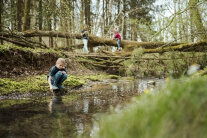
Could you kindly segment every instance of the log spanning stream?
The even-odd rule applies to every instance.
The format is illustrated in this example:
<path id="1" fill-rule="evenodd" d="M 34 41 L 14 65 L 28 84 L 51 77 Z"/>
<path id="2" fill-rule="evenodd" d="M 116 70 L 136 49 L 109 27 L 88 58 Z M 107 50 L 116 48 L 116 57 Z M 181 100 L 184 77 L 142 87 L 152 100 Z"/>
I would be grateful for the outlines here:
<path id="1" fill-rule="evenodd" d="M 98 82 L 94 84 L 89 87 L 82 88 L 81 90 L 74 90 L 66 95 L 62 96 L 43 96 L 39 97 L 27 98 L 15 100 L 0 100 L 0 137 L 28 137 L 32 138 L 43 137 L 68 137 L 87 136 L 85 137 L 93 136 L 94 132 L 98 129 L 97 123 L 95 123 L 98 119 L 102 113 L 107 113 L 111 106 L 115 107 L 119 104 L 122 108 L 128 101 L 129 103 L 131 97 L 140 95 L 146 88 L 150 89 L 159 86 L 163 83 L 163 80 L 157 79 L 146 79 L 142 80 L 131 81 L 127 80 L 107 80 L 102 82 Z M 148 82 L 154 82 L 151 84 Z"/>

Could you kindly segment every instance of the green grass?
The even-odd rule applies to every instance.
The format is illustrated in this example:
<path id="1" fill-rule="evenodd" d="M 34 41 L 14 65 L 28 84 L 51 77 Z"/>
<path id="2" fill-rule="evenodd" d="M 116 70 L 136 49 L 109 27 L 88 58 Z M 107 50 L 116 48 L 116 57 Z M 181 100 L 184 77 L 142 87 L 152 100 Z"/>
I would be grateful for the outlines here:
<path id="1" fill-rule="evenodd" d="M 170 80 L 167 85 L 158 91 L 148 94 L 144 94 L 141 96 L 133 99 L 132 103 L 123 110 L 118 112 L 113 112 L 109 115 L 103 117 L 100 121 L 100 130 L 97 135 L 97 137 L 102 138 L 203 138 L 207 137 L 207 87 L 206 83 L 207 81 L 207 77 L 184 78 L 177 80 Z"/>

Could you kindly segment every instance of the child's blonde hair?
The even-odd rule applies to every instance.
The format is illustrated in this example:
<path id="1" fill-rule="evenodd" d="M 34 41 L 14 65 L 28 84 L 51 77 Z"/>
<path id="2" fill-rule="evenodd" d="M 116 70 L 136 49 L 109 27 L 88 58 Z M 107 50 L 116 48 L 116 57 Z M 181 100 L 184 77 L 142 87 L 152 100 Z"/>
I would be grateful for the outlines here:
<path id="1" fill-rule="evenodd" d="M 64 58 L 58 58 L 56 62 L 56 64 L 60 63 L 64 63 L 62 64 L 66 65 L 66 62 Z"/>

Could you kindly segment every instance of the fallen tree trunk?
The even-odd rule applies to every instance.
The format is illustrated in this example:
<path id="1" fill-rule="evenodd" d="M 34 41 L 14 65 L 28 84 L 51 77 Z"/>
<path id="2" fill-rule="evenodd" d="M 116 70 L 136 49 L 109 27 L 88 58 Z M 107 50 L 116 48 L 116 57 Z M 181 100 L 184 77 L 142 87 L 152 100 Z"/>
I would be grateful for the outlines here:
<path id="1" fill-rule="evenodd" d="M 23 47 L 29 47 L 34 48 L 34 47 L 25 43 L 13 40 L 10 39 L 5 37 L 0 36 L 0 40 L 2 40 L 12 43 L 16 45 L 19 45 Z"/>
<path id="2" fill-rule="evenodd" d="M 82 39 L 82 38 L 81 34 L 75 34 L 62 32 L 52 31 L 42 31 L 34 30 L 36 31 L 18 32 L 12 32 L 12 34 L 7 32 L 0 32 L 0 36 L 9 37 L 13 37 L 13 34 L 24 37 L 56 37 L 72 39 Z M 173 46 L 181 44 L 179 43 L 173 43 L 155 42 L 140 42 L 134 41 L 122 40 L 121 42 L 121 46 L 129 51 L 131 51 L 135 48 L 141 47 L 147 49 L 157 48 L 163 46 Z M 104 46 L 117 46 L 117 44 L 116 40 L 113 40 L 109 38 L 104 38 L 92 35 L 89 35 L 89 39 L 88 44 L 89 42 L 89 47 Z"/>
<path id="3" fill-rule="evenodd" d="M 167 47 L 162 48 L 162 47 L 154 49 L 144 49 L 144 53 L 159 53 L 168 52 L 177 51 L 188 52 L 192 51 L 197 52 L 203 52 L 207 50 L 207 41 L 202 41 L 200 42 L 187 44 L 183 44 L 175 46 Z"/>
<path id="4" fill-rule="evenodd" d="M 3 40 L 14 44 L 17 45 L 24 47 L 36 48 L 38 47 L 43 48 L 47 48 L 47 47 L 46 45 L 36 41 L 33 41 L 20 35 L 10 34 L 2 35 L 0 32 L 0 40 Z"/>

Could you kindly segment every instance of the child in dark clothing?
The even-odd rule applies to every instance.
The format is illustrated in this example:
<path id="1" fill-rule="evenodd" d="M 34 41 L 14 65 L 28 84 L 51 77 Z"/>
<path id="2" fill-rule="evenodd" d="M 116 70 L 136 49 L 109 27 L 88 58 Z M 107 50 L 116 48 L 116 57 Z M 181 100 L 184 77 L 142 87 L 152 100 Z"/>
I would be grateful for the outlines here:
<path id="1" fill-rule="evenodd" d="M 84 47 L 83 48 L 83 53 L 89 53 L 88 46 L 88 30 L 87 26 L 85 26 L 81 33 L 83 40 Z"/>
<path id="2" fill-rule="evenodd" d="M 113 40 L 115 39 L 116 41 L 117 39 L 117 49 L 120 50 L 121 50 L 120 44 L 121 40 L 121 36 L 117 30 L 115 30 L 114 33 L 115 33 Z"/>
<path id="3" fill-rule="evenodd" d="M 57 62 L 56 60 L 56 65 L 51 68 L 49 73 L 48 76 L 48 81 L 51 92 L 53 92 L 53 90 L 61 89 L 65 88 L 62 85 L 62 84 L 67 78 L 67 73 L 65 67 L 66 64 L 65 59 L 61 58 L 58 58 Z"/>

